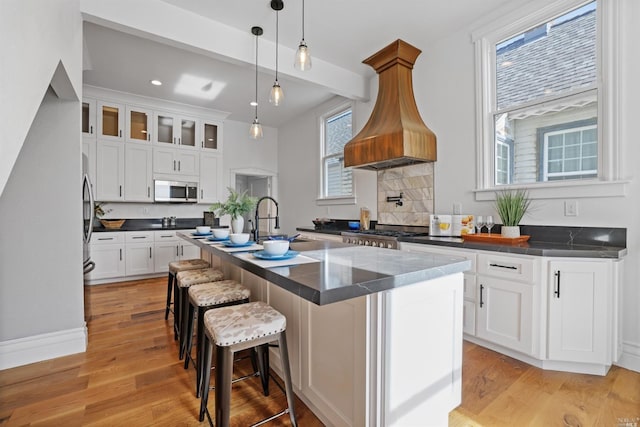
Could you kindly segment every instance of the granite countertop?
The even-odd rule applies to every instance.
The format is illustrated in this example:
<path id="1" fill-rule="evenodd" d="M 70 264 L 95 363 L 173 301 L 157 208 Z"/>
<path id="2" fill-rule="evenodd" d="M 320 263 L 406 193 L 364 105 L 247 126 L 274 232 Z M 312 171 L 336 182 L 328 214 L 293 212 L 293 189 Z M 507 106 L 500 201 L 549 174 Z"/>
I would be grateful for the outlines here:
<path id="1" fill-rule="evenodd" d="M 321 305 L 342 301 L 396 288 L 456 273 L 463 272 L 471 268 L 471 262 L 463 258 L 421 253 L 410 253 L 387 249 L 349 245 L 340 242 L 320 241 L 294 242 L 290 248 L 318 261 L 310 263 L 287 266 L 267 268 L 260 266 L 231 253 L 225 252 L 210 244 L 204 239 L 193 238 L 191 235 L 179 232 L 178 235 L 219 257 L 224 261 L 234 264 L 308 301 Z"/>
<path id="2" fill-rule="evenodd" d="M 537 256 L 618 259 L 627 255 L 626 238 L 626 228 L 580 227 L 550 226 L 537 226 L 521 225 L 521 234 L 531 236 L 528 242 L 514 245 L 466 241 L 459 237 L 441 237 L 429 236 L 401 237 L 397 240 L 402 242 L 458 248 L 500 252 Z M 296 230 L 338 235 L 344 230 L 318 230 L 310 228 L 300 227 Z"/>

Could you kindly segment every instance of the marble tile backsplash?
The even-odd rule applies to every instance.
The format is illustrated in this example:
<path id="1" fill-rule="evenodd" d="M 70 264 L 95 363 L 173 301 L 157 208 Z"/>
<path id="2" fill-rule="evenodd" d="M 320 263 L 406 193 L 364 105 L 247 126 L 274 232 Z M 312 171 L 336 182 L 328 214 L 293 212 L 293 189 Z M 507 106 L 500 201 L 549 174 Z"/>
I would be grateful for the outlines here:
<path id="1" fill-rule="evenodd" d="M 434 163 L 423 163 L 414 165 L 383 170 L 377 173 L 377 187 L 378 191 L 377 202 L 377 218 L 379 223 L 387 224 L 429 226 L 429 215 L 433 213 L 434 207 L 433 173 L 434 169 Z M 403 206 L 397 206 L 395 202 L 386 202 L 387 197 L 398 197 L 401 191 L 403 195 Z"/>

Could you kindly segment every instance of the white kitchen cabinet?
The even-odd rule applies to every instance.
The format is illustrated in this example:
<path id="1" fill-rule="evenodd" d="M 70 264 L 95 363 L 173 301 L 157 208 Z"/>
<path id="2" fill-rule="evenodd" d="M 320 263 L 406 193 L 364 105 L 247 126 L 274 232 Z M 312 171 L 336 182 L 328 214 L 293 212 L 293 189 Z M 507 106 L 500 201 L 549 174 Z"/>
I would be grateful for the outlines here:
<path id="1" fill-rule="evenodd" d="M 101 139 L 115 141 L 124 141 L 124 126 L 125 108 L 123 104 L 99 100 L 97 102 L 97 118 L 98 132 L 97 137 Z"/>
<path id="2" fill-rule="evenodd" d="M 586 261 L 551 260 L 549 264 L 548 291 L 549 309 L 548 332 L 548 358 L 555 360 L 607 364 L 611 363 L 609 356 L 611 326 L 612 281 L 607 280 L 611 275 L 608 262 Z"/>
<path id="3" fill-rule="evenodd" d="M 90 280 L 107 279 L 119 277 L 125 275 L 125 251 L 124 234 L 120 232 L 105 232 L 103 233 L 94 233 L 91 238 L 90 247 L 91 258 L 95 264 L 95 268 L 86 276 Z"/>
<path id="4" fill-rule="evenodd" d="M 126 122 L 125 124 L 126 128 L 125 139 L 128 142 L 134 142 L 151 143 L 151 139 L 152 135 L 151 131 L 153 118 L 153 114 L 150 109 L 134 106 L 126 106 Z"/>
<path id="5" fill-rule="evenodd" d="M 197 133 L 197 120 L 194 118 L 186 117 L 171 113 L 165 112 L 154 112 L 154 122 L 155 142 L 160 145 L 165 145 L 170 144 L 181 148 L 190 149 L 199 149 L 200 143 L 201 142 Z"/>
<path id="6" fill-rule="evenodd" d="M 124 144 L 118 142 L 98 140 L 96 153 L 96 181 L 95 185 L 97 190 L 95 197 L 97 201 L 124 201 L 125 160 L 125 149 Z"/>
<path id="7" fill-rule="evenodd" d="M 154 147 L 153 152 L 153 168 L 154 174 L 170 175 L 181 178 L 188 177 L 191 179 L 197 179 L 199 174 L 200 157 L 198 152 L 181 150 L 173 147 Z"/>
<path id="8" fill-rule="evenodd" d="M 529 355 L 534 353 L 533 327 L 534 321 L 534 308 L 533 285 L 511 281 L 483 275 L 477 275 L 479 289 L 476 331 L 477 337 Z"/>
<path id="9" fill-rule="evenodd" d="M 152 159 L 152 147 L 138 144 L 127 144 L 125 148 L 124 201 L 153 202 L 153 191 L 152 186 L 153 182 Z"/>
<path id="10" fill-rule="evenodd" d="M 212 203 L 220 201 L 220 197 L 222 178 L 222 158 L 220 154 L 214 153 L 204 153 L 200 153 L 200 163 L 199 188 L 200 192 L 198 202 L 201 203 Z"/>
<path id="11" fill-rule="evenodd" d="M 161 231 L 155 231 L 154 238 L 154 273 L 164 273 L 168 272 L 168 263 L 178 260 L 200 258 L 200 248 L 176 236 L 176 231 L 170 230 L 165 230 Z M 184 232 L 189 232 L 193 230 L 177 230 Z"/>
<path id="12" fill-rule="evenodd" d="M 126 254 L 126 262 L 125 275 L 130 276 L 144 274 L 149 274 L 154 272 L 153 248 L 154 244 L 154 233 L 151 231 L 142 231 L 140 232 L 125 232 Z"/>
<path id="13" fill-rule="evenodd" d="M 82 103 L 81 119 L 82 133 L 83 137 L 87 137 L 96 138 L 96 114 L 97 100 L 90 98 L 83 98 Z"/>
<path id="14" fill-rule="evenodd" d="M 208 120 L 199 120 L 198 123 L 199 130 L 198 135 L 200 139 L 200 147 L 202 151 L 209 152 L 222 152 L 222 123 Z"/>

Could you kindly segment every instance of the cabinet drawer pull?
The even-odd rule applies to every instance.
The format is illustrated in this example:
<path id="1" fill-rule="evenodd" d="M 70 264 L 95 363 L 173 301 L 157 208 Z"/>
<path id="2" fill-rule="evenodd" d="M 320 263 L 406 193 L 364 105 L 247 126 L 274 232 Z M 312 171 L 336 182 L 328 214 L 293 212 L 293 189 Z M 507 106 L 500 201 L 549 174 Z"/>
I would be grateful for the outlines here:
<path id="1" fill-rule="evenodd" d="M 114 238 L 112 237 L 109 237 L 105 238 L 98 238 L 98 240 L 114 240 Z"/>
<path id="2" fill-rule="evenodd" d="M 504 268 L 505 269 L 516 270 L 519 269 L 515 266 L 502 265 L 500 264 L 494 263 L 490 263 L 489 266 L 492 267 Z"/>
<path id="3" fill-rule="evenodd" d="M 122 185 L 120 185 L 119 188 L 119 196 L 122 197 Z"/>
<path id="4" fill-rule="evenodd" d="M 146 236 L 132 236 L 132 239 L 146 239 Z"/>
<path id="5" fill-rule="evenodd" d="M 146 197 L 150 197 L 150 187 L 148 187 L 148 196 Z"/>
<path id="6" fill-rule="evenodd" d="M 176 257 L 179 256 L 179 247 L 177 244 L 176 249 Z"/>
<path id="7" fill-rule="evenodd" d="M 203 199 L 203 189 L 201 189 L 201 199 Z"/>
<path id="8" fill-rule="evenodd" d="M 152 256 L 152 249 L 153 248 L 149 247 L 149 257 L 151 260 Z"/>
<path id="9" fill-rule="evenodd" d="M 119 256 L 121 262 L 122 260 L 122 249 L 119 249 Z"/>
<path id="10" fill-rule="evenodd" d="M 119 137 L 122 137 L 122 130 L 119 130 Z"/>
<path id="11" fill-rule="evenodd" d="M 559 270 L 554 273 L 555 279 L 555 285 L 554 294 L 559 300 L 560 296 L 560 272 Z"/>
<path id="12" fill-rule="evenodd" d="M 479 304 L 481 309 L 482 308 L 484 304 L 483 299 L 483 293 L 484 287 L 481 283 L 480 288 L 480 299 Z"/>
<path id="13" fill-rule="evenodd" d="M 181 256 L 184 256 L 184 246 L 181 245 Z"/>
<path id="14" fill-rule="evenodd" d="M 93 134 L 93 126 L 90 126 L 90 134 Z"/>
<path id="15" fill-rule="evenodd" d="M 175 172 L 176 168 L 176 162 L 174 159 L 173 164 L 173 169 Z"/>
<path id="16" fill-rule="evenodd" d="M 178 171 L 182 170 L 181 169 L 181 161 L 178 161 Z"/>
<path id="17" fill-rule="evenodd" d="M 164 238 L 170 238 L 174 236 L 170 235 L 162 235 L 159 237 Z"/>

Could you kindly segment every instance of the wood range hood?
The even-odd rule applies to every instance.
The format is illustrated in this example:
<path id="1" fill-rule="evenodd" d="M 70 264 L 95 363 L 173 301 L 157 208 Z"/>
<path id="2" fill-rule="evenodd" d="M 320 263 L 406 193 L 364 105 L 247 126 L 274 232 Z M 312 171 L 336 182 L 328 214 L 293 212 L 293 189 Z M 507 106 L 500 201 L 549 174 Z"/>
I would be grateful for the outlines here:
<path id="1" fill-rule="evenodd" d="M 419 114 L 414 96 L 412 82 L 412 70 L 416 59 L 422 51 L 399 39 L 363 61 L 375 69 L 379 77 L 379 87 L 376 103 L 368 121 L 359 133 L 345 145 L 344 152 L 345 167 L 353 167 L 372 170 L 379 170 L 419 163 L 436 161 L 436 136 L 425 124 Z"/>

